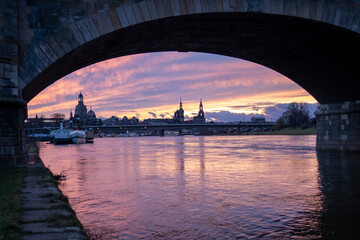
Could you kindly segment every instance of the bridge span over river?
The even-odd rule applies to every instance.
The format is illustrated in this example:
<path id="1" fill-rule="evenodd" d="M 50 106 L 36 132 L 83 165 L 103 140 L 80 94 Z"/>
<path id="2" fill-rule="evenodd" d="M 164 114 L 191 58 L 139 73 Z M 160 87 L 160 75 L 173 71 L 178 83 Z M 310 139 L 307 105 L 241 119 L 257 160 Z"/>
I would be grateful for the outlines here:
<path id="1" fill-rule="evenodd" d="M 321 104 L 317 114 L 317 148 L 321 150 L 333 150 L 360 151 L 360 73 L 359 69 L 360 55 L 360 3 L 356 0 L 165 0 L 59 0 L 52 1 L 23 0 L 1 0 L 0 5 L 0 165 L 12 165 L 24 163 L 27 159 L 25 147 L 24 120 L 27 115 L 27 103 L 45 88 L 67 74 L 94 63 L 108 59 L 132 54 L 163 51 L 200 52 L 219 54 L 248 60 L 270 68 L 286 76 L 301 86 Z"/>
<path id="2" fill-rule="evenodd" d="M 113 133 L 118 133 L 135 132 L 139 133 L 146 132 L 155 132 L 160 135 L 164 135 L 164 131 L 174 131 L 183 132 L 183 130 L 193 130 L 200 134 L 213 131 L 215 132 L 221 130 L 229 132 L 234 132 L 239 133 L 247 131 L 254 129 L 263 130 L 268 130 L 276 124 L 272 122 L 259 123 L 251 122 L 239 122 L 241 123 L 233 124 L 226 123 L 224 124 L 215 123 L 209 124 L 169 124 L 153 125 L 149 124 L 145 125 L 128 125 L 110 126 L 92 127 L 95 133 L 106 133 L 104 134 Z"/>

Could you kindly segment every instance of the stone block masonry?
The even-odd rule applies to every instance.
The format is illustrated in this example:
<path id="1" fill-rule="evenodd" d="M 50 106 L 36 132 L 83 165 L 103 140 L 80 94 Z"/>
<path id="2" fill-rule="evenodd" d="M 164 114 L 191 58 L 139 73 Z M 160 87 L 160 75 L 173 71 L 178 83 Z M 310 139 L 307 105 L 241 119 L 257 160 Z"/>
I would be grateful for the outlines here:
<path id="1" fill-rule="evenodd" d="M 317 117 L 317 150 L 331 150 L 354 151 L 360 151 L 360 100 L 356 101 L 350 101 L 341 103 L 331 104 L 322 104 L 315 113 Z"/>
<path id="2" fill-rule="evenodd" d="M 166 51 L 195 52 L 204 52 L 234 57 L 258 63 L 285 75 L 300 85 L 321 103 L 330 103 L 320 107 L 318 113 L 318 149 L 359 150 L 359 102 L 359 76 L 358 65 L 360 53 L 360 2 L 353 0 L 215 0 L 60 0 L 55 1 L 33 0 L 0 0 L 0 165 L 11 165 L 22 164 L 27 161 L 23 123 L 26 116 L 26 103 L 48 86 L 64 76 L 76 70 L 97 62 L 116 57 L 140 53 Z M 346 101 L 354 101 L 340 104 L 332 104 Z"/>
<path id="3" fill-rule="evenodd" d="M 25 134 L 23 124 L 24 126 L 24 120 L 27 116 L 27 111 L 26 109 L 27 105 L 25 101 L 17 98 L 4 97 L 0 97 L 0 161 L 0 165 L 21 165 L 27 163 L 27 157 L 25 149 Z"/>

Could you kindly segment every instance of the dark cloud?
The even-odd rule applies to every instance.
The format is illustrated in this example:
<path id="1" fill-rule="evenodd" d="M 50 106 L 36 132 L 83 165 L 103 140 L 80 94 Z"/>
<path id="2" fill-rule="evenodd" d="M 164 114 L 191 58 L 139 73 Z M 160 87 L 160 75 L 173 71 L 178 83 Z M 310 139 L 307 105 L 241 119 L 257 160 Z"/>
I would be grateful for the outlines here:
<path id="1" fill-rule="evenodd" d="M 266 116 L 274 121 L 277 119 L 286 111 L 289 104 L 290 103 L 284 103 L 280 104 L 276 104 L 272 106 L 266 107 L 264 110 L 264 112 Z M 314 104 L 308 103 L 308 108 L 310 117 L 313 117 L 316 110 L 318 106 L 318 103 L 312 103 Z"/>
<path id="2" fill-rule="evenodd" d="M 245 121 L 249 121 L 254 114 L 236 113 L 235 113 L 228 111 L 219 111 L 217 112 L 206 112 L 205 115 L 208 121 L 222 122 Z"/>
<path id="3" fill-rule="evenodd" d="M 271 102 L 257 102 L 255 103 L 246 105 L 242 105 L 228 106 L 229 108 L 234 109 L 253 109 L 255 111 L 260 111 L 258 110 L 262 109 L 267 106 L 272 106 L 276 104 L 277 103 Z"/>
<path id="4" fill-rule="evenodd" d="M 250 121 L 252 116 L 263 116 L 256 113 L 256 111 L 263 109 L 264 113 L 264 115 L 263 115 L 266 119 L 266 121 L 275 121 L 286 111 L 289 104 L 290 103 L 282 103 L 280 104 L 276 104 L 264 108 L 260 107 L 256 107 L 251 105 L 247 106 L 248 107 L 252 108 L 255 112 L 250 114 L 240 113 L 236 113 L 228 111 L 206 112 L 205 115 L 208 121 L 224 122 L 245 121 Z M 313 117 L 318 105 L 318 103 L 310 104 L 309 102 L 308 107 L 310 117 Z"/>
<path id="5" fill-rule="evenodd" d="M 228 106 L 229 108 L 236 109 L 248 108 L 250 106 L 248 105 L 237 105 L 235 106 Z"/>
<path id="6" fill-rule="evenodd" d="M 316 103 L 312 104 L 308 104 L 308 106 L 310 117 L 314 117 L 315 116 L 314 114 L 317 109 L 319 105 L 319 103 Z"/>
<path id="7" fill-rule="evenodd" d="M 255 104 L 264 106 L 268 105 L 273 105 L 277 103 L 271 102 L 259 102 Z"/>
<path id="8" fill-rule="evenodd" d="M 77 96 L 81 90 L 85 98 L 85 105 L 92 106 L 97 115 L 108 116 L 120 114 L 132 115 L 137 112 L 142 111 L 143 117 L 171 117 L 173 113 L 157 112 L 157 108 L 161 109 L 164 105 L 173 106 L 172 110 L 167 109 L 162 111 L 173 111 L 178 107 L 179 97 L 183 98 L 185 109 L 187 101 L 192 103 L 200 98 L 206 97 L 208 101 L 221 104 L 230 99 L 235 99 L 241 96 L 245 99 L 257 99 L 256 96 L 270 94 L 269 96 L 276 96 L 280 93 L 289 93 L 288 101 L 292 101 L 292 97 L 308 96 L 306 92 L 298 94 L 300 87 L 285 77 L 265 67 L 239 59 L 210 54 L 170 52 L 166 53 L 153 53 L 133 55 L 110 60 L 89 66 L 65 77 L 50 87 L 45 90 L 40 100 L 33 104 L 29 104 L 30 115 L 41 112 L 51 113 L 61 111 L 67 115 L 76 105 Z M 230 107 L 230 110 L 244 110 L 256 113 L 265 111 L 266 116 L 275 119 L 285 111 L 287 104 L 283 106 L 272 103 L 275 99 L 262 97 L 258 100 L 264 101 L 247 105 L 241 100 Z M 240 114 L 223 111 L 209 114 L 215 114 L 211 117 L 220 121 L 235 121 L 242 119 L 249 120 L 252 115 Z M 212 109 L 224 109 L 222 107 L 212 106 Z M 67 103 L 67 105 L 61 105 L 58 103 Z"/>
<path id="9" fill-rule="evenodd" d="M 157 114 L 153 112 L 148 112 L 148 114 L 152 115 L 153 118 L 157 118 Z"/>
<path id="10" fill-rule="evenodd" d="M 168 116 L 170 116 L 170 118 L 173 118 L 173 115 L 167 112 L 165 114 Z"/>
<path id="11" fill-rule="evenodd" d="M 284 112 L 285 112 L 288 105 L 288 103 L 283 103 L 285 104 L 278 104 L 271 106 L 265 108 L 264 111 L 265 115 L 273 121 L 274 121 L 280 117 L 283 113 Z"/>

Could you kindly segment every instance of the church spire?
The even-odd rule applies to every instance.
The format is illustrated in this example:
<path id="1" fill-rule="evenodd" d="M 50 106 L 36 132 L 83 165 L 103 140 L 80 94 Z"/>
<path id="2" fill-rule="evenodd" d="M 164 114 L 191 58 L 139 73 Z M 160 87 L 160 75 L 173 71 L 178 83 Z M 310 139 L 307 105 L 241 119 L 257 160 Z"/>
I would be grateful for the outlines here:
<path id="1" fill-rule="evenodd" d="M 182 100 L 180 96 L 180 109 L 182 109 L 183 105 L 182 104 Z"/>
<path id="2" fill-rule="evenodd" d="M 78 97 L 78 102 L 79 104 L 83 104 L 83 96 L 80 90 L 80 93 Z"/>
<path id="3" fill-rule="evenodd" d="M 202 99 L 200 99 L 200 103 L 199 108 L 200 111 L 203 111 L 203 108 Z"/>

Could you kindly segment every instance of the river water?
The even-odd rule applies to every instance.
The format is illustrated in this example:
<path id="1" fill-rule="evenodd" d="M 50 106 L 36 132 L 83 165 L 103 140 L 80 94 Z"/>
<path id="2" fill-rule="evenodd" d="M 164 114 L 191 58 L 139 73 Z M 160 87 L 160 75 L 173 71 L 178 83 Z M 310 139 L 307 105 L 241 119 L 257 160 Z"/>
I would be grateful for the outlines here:
<path id="1" fill-rule="evenodd" d="M 69 197 L 70 203 L 84 227 L 101 239 L 186 239 L 285 238 L 305 239 L 326 238 L 355 238 L 359 236 L 357 221 L 360 215 L 360 154 L 321 153 L 315 151 L 316 136 L 167 136 L 162 137 L 97 138 L 93 144 L 73 145 L 58 145 L 46 144 L 41 151 L 41 157 L 45 164 L 55 173 L 66 172 L 67 180 L 61 184 L 61 190 Z"/>

